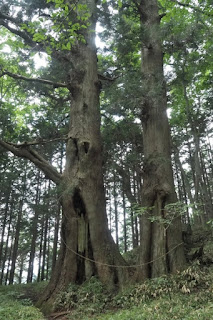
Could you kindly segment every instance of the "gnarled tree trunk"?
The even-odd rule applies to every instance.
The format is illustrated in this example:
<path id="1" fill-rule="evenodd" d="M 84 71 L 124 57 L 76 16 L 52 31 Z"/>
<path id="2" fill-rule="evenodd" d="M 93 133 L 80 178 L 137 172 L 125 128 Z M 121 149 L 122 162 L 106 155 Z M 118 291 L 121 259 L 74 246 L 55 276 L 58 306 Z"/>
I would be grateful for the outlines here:
<path id="1" fill-rule="evenodd" d="M 103 185 L 102 160 L 102 147 L 100 131 L 100 122 L 99 99 L 100 84 L 98 79 L 97 68 L 97 60 L 95 42 L 95 35 L 93 31 L 95 28 L 95 20 L 96 0 L 91 1 L 86 1 L 91 14 L 91 24 L 89 29 L 85 35 L 86 40 L 86 44 L 80 43 L 76 44 L 71 53 L 71 65 L 75 66 L 70 72 L 70 90 L 71 96 L 70 121 L 66 154 L 66 166 L 63 174 L 60 188 L 61 192 L 60 200 L 62 205 L 63 216 L 62 220 L 61 247 L 58 260 L 48 287 L 40 302 L 45 308 L 47 304 L 53 300 L 56 293 L 62 288 L 66 287 L 70 282 L 81 283 L 93 275 L 97 275 L 101 281 L 111 288 L 118 286 L 122 286 L 128 278 L 128 273 L 127 269 L 112 267 L 112 265 L 126 265 L 120 254 L 117 247 L 114 242 L 108 229 L 105 202 L 105 194 Z"/>

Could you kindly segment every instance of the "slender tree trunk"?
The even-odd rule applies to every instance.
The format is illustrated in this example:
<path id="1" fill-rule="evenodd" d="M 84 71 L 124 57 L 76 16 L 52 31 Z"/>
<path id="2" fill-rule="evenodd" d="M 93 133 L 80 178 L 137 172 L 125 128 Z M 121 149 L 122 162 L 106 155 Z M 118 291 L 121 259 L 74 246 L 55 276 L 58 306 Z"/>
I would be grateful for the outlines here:
<path id="1" fill-rule="evenodd" d="M 197 193 L 196 191 L 197 202 L 201 199 L 203 199 L 202 204 L 203 202 L 204 212 L 201 213 L 204 228 L 209 217 L 211 217 L 212 213 L 212 209 L 211 204 L 209 200 L 209 196 L 207 190 L 207 188 L 202 178 L 202 171 L 199 154 L 200 156 L 200 139 L 198 133 L 197 134 L 195 127 L 193 130 L 193 134 L 195 146 L 195 151 L 194 155 L 195 161 L 195 169 L 196 185 Z"/>
<path id="2" fill-rule="evenodd" d="M 58 208 L 57 210 L 55 223 L 54 232 L 53 248 L 52 265 L 52 273 L 54 269 L 56 264 L 57 256 L 57 252 L 58 240 L 59 228 L 61 212 L 61 206 L 59 202 L 58 204 Z"/>
<path id="3" fill-rule="evenodd" d="M 11 245 L 9 249 L 8 259 L 6 260 L 8 260 L 7 263 L 7 270 L 4 281 L 5 285 L 9 284 L 8 283 L 9 277 L 11 266 L 11 262 L 12 256 L 13 246 Z M 13 231 L 12 229 L 10 240 L 12 244 L 14 240 L 15 231 L 15 227 L 13 227 Z"/>
<path id="4" fill-rule="evenodd" d="M 179 174 L 177 174 L 179 194 L 179 199 L 180 201 L 185 203 L 187 207 L 186 208 L 186 213 L 184 217 L 183 217 L 186 229 L 185 231 L 188 230 L 188 232 L 191 232 L 190 215 L 189 216 L 188 199 L 191 205 L 194 205 L 194 200 L 192 195 L 191 190 L 190 184 L 187 177 L 182 165 L 181 161 L 180 161 L 178 149 L 175 147 L 174 157 L 175 161 L 176 171 L 177 173 L 179 170 Z"/>
<path id="5" fill-rule="evenodd" d="M 25 161 L 24 174 L 24 175 L 22 179 L 22 183 L 23 187 L 21 196 L 21 200 L 19 201 L 18 214 L 17 220 L 15 228 L 15 235 L 14 239 L 12 255 L 11 260 L 11 266 L 9 280 L 9 284 L 13 284 L 14 280 L 15 270 L 17 257 L 18 253 L 19 237 L 20 237 L 21 223 L 23 212 L 23 207 L 26 189 L 26 178 L 27 180 L 26 173 L 27 164 Z"/>
<path id="6" fill-rule="evenodd" d="M 211 146 L 210 138 L 208 134 L 207 133 L 208 147 L 207 147 L 209 162 L 209 166 L 210 176 L 212 180 L 213 178 L 213 152 Z"/>
<path id="7" fill-rule="evenodd" d="M 206 205 L 208 205 L 208 210 L 209 214 L 208 218 L 211 219 L 213 218 L 213 201 L 211 186 L 209 180 L 209 176 L 207 172 L 206 165 L 204 160 L 204 156 L 202 152 L 200 152 L 200 156 L 201 164 L 203 179 L 205 185 L 206 191 L 206 201 L 207 199 Z"/>
<path id="8" fill-rule="evenodd" d="M 42 281 L 41 280 L 41 271 L 42 255 L 43 242 L 44 226 L 44 222 L 45 214 L 43 213 L 41 221 L 40 234 L 39 252 L 38 267 L 37 283 L 38 282 Z"/>
<path id="9" fill-rule="evenodd" d="M 138 221 L 137 217 L 134 217 L 134 206 L 135 206 L 139 203 L 136 194 L 136 187 L 133 194 L 131 185 L 132 183 L 131 179 L 131 175 L 129 169 L 118 165 L 114 163 L 114 165 L 116 168 L 116 170 L 121 177 L 122 179 L 122 183 L 123 191 L 131 205 L 130 218 L 131 226 L 132 240 L 133 248 L 136 248 L 138 245 L 138 237 L 139 239 L 138 230 Z M 134 177 L 133 179 L 133 186 L 134 184 Z"/>
<path id="10" fill-rule="evenodd" d="M 7 236 L 5 245 L 4 250 L 4 254 L 1 262 L 1 270 L 0 283 L 2 286 L 3 282 L 5 269 L 5 267 L 7 260 L 10 260 L 10 255 L 8 253 L 9 246 L 9 242 L 11 235 L 11 225 L 13 213 L 14 203 L 14 198 L 12 193 L 11 200 L 11 205 L 9 211 L 9 217 L 7 229 Z"/>
<path id="11" fill-rule="evenodd" d="M 18 250 L 19 238 L 20 234 L 21 222 L 23 210 L 23 197 L 20 201 L 19 206 L 18 216 L 16 226 L 15 237 L 13 247 L 12 257 L 11 262 L 11 267 L 10 271 L 9 284 L 13 284 L 14 280 L 15 269 L 17 256 Z"/>
<path id="12" fill-rule="evenodd" d="M 200 150 L 200 143 L 199 130 L 196 125 L 196 122 L 194 121 L 192 112 L 190 108 L 190 104 L 189 99 L 187 93 L 187 85 L 185 79 L 183 79 L 182 83 L 183 87 L 183 91 L 185 100 L 186 107 L 186 111 L 188 122 L 190 125 L 191 130 L 194 142 L 194 159 L 192 167 L 193 171 L 195 190 L 195 202 L 197 206 L 201 201 L 203 209 L 204 208 L 201 213 L 200 211 L 200 216 L 195 219 L 196 223 L 199 223 L 199 219 L 202 224 L 204 228 L 207 220 L 207 216 L 210 215 L 208 206 L 209 205 L 205 206 L 205 202 L 203 201 L 203 197 L 208 203 L 208 197 L 206 198 L 205 191 L 205 187 L 202 180 L 201 168 L 199 156 Z M 185 71 L 183 68 L 183 76 L 185 76 Z M 191 149 L 190 151 L 190 156 L 191 154 Z M 205 214 L 205 209 L 207 213 Z M 189 142 L 189 146 L 190 148 L 190 144 Z"/>
<path id="13" fill-rule="evenodd" d="M 49 212 L 47 211 L 45 215 L 44 231 L 43 234 L 44 237 L 43 242 L 42 261 L 41 270 L 41 280 L 42 282 L 45 278 L 45 269 L 46 265 L 47 251 L 47 244 L 48 228 L 49 216 Z"/>
<path id="14" fill-rule="evenodd" d="M 37 183 L 35 201 L 35 211 L 34 209 L 35 214 L 32 225 L 32 237 L 30 251 L 30 255 L 28 268 L 27 283 L 33 282 L 32 281 L 33 277 L 34 263 L 36 248 L 37 231 L 38 227 L 38 222 L 39 212 L 38 207 L 40 200 L 40 171 L 38 171 L 37 178 Z"/>
<path id="15" fill-rule="evenodd" d="M 192 176 L 194 185 L 194 190 L 195 188 L 195 165 L 194 161 L 193 152 L 194 147 L 192 145 L 190 141 L 190 136 L 188 132 L 188 130 L 186 130 L 186 134 L 188 139 L 187 144 L 188 149 L 189 153 L 189 163 L 191 167 Z M 196 193 L 196 190 L 195 191 Z"/>
<path id="16" fill-rule="evenodd" d="M 139 190 L 140 190 L 142 189 L 138 189 L 138 182 L 136 178 L 135 173 L 137 176 L 137 174 L 134 170 L 133 173 L 133 186 L 134 198 L 137 199 L 137 203 L 141 203 L 140 201 Z M 136 248 L 139 244 L 139 232 L 138 223 L 138 219 L 137 214 L 134 219 L 135 238 L 135 246 Z"/>
<path id="17" fill-rule="evenodd" d="M 46 262 L 46 275 L 45 279 L 48 280 L 49 280 L 50 259 L 50 231 L 51 229 L 50 222 L 49 220 L 48 227 L 48 232 L 47 243 L 48 243 L 47 247 Z"/>
<path id="18" fill-rule="evenodd" d="M 183 197 L 182 182 L 180 176 L 180 174 L 177 162 L 175 161 L 174 160 L 175 164 L 175 174 L 177 183 L 178 191 L 178 199 L 179 201 L 183 201 Z"/>
<path id="19" fill-rule="evenodd" d="M 176 162 L 181 172 L 181 176 L 183 177 L 184 184 L 186 189 L 187 195 L 190 202 L 190 204 L 194 204 L 194 199 L 191 192 L 191 188 L 190 183 L 183 168 L 182 164 L 179 158 L 179 154 L 177 149 L 175 155 Z"/>
<path id="20" fill-rule="evenodd" d="M 4 216 L 3 221 L 1 226 L 2 228 L 1 234 L 0 247 L 0 263 L 2 262 L 3 256 L 3 248 L 4 244 L 5 230 L 7 225 L 7 221 L 9 208 L 11 192 L 11 190 L 9 190 L 7 192 L 6 202 L 4 212 Z M 10 188 L 11 189 L 11 185 Z"/>
<path id="21" fill-rule="evenodd" d="M 134 211 L 131 205 L 130 217 L 131 221 L 131 227 L 132 239 L 132 243 L 134 249 L 135 247 L 136 249 L 137 245 L 135 230 L 135 226 L 134 215 Z"/>
<path id="22" fill-rule="evenodd" d="M 112 208 L 111 197 L 111 193 L 110 195 L 109 198 L 110 196 L 109 203 L 110 201 L 109 208 L 109 229 L 111 234 L 112 230 Z"/>
<path id="23" fill-rule="evenodd" d="M 49 211 L 50 201 L 49 197 L 50 193 L 50 182 L 49 180 L 47 191 L 47 199 L 45 199 L 45 209 L 46 207 L 45 213 L 44 223 L 43 238 L 43 246 L 42 257 L 41 274 L 41 281 L 45 280 L 45 270 L 47 262 L 47 252 L 48 238 L 48 234 L 49 216 Z"/>
<path id="24" fill-rule="evenodd" d="M 191 186 L 189 180 L 187 176 L 180 160 L 178 149 L 175 146 L 175 160 L 180 171 L 181 175 L 182 182 L 184 195 L 185 204 L 188 205 L 188 200 L 191 206 L 192 204 L 192 211 L 196 210 L 195 209 L 195 205 L 194 198 L 191 191 Z M 191 231 L 191 223 L 188 206 L 187 207 L 186 211 L 187 210 L 186 214 L 188 223 L 187 228 L 190 233 Z"/>
<path id="25" fill-rule="evenodd" d="M 21 257 L 20 267 L 19 274 L 19 284 L 23 283 L 22 282 L 23 274 L 24 269 L 23 271 L 24 267 L 25 257 Z"/>
<path id="26" fill-rule="evenodd" d="M 204 202 L 205 210 L 207 215 L 207 219 L 209 220 L 213 218 L 213 208 L 211 191 L 210 186 L 208 179 L 208 176 L 206 170 L 204 161 L 202 156 L 202 152 L 200 150 L 199 154 L 200 162 L 200 166 L 202 177 L 202 186 L 203 196 L 205 203 Z"/>
<path id="27" fill-rule="evenodd" d="M 59 232 L 61 213 L 61 206 L 60 201 L 58 201 L 58 205 L 56 213 L 55 222 L 54 234 L 53 247 L 52 263 L 52 267 L 51 272 L 52 273 L 55 267 L 58 253 L 58 246 Z M 64 144 L 61 145 L 60 160 L 60 172 L 62 175 L 63 167 L 62 169 L 63 165 L 64 149 Z"/>
<path id="28" fill-rule="evenodd" d="M 143 0 L 138 7 L 141 19 L 142 32 L 146 34 L 142 46 L 142 73 L 144 88 L 144 98 L 142 108 L 141 117 L 143 129 L 144 161 L 142 199 L 142 203 L 145 211 L 141 218 L 141 249 L 140 260 L 143 265 L 140 270 L 140 278 L 155 277 L 168 272 L 173 272 L 182 268 L 185 262 L 182 240 L 181 220 L 180 216 L 175 216 L 172 220 L 169 228 L 165 229 L 164 224 L 158 222 L 168 217 L 169 213 L 166 206 L 177 201 L 175 192 L 171 161 L 170 133 L 166 110 L 167 105 L 165 83 L 163 72 L 163 54 L 161 42 L 160 25 L 160 19 L 157 0 Z M 157 221 L 151 222 L 153 218 Z"/>
<path id="29" fill-rule="evenodd" d="M 128 248 L 127 242 L 128 244 L 127 231 L 127 223 L 126 218 L 127 220 L 126 215 L 126 204 L 124 191 L 122 192 L 123 208 L 123 227 L 124 243 L 124 252 L 127 252 Z"/>
<path id="30" fill-rule="evenodd" d="M 119 247 L 119 243 L 118 230 L 118 202 L 117 198 L 116 181 L 115 173 L 114 171 L 113 180 L 113 191 L 114 203 L 114 207 L 115 223 L 115 241 L 118 247 Z"/>

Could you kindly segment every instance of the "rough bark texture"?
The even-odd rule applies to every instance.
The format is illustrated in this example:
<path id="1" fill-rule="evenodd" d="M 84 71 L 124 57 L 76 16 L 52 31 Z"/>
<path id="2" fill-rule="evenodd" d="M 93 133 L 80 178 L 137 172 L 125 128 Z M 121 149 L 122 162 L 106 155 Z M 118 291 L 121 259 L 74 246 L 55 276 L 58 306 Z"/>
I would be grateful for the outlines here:
<path id="1" fill-rule="evenodd" d="M 146 209 L 141 218 L 141 251 L 140 262 L 145 265 L 140 269 L 140 278 L 154 277 L 169 272 L 173 272 L 183 267 L 185 261 L 183 249 L 181 234 L 181 217 L 174 214 L 170 225 L 168 229 L 162 221 L 169 217 L 166 209 L 166 205 L 177 202 L 174 186 L 170 152 L 170 133 L 166 110 L 167 103 L 166 98 L 165 80 L 163 74 L 163 56 L 161 43 L 160 26 L 160 19 L 156 0 L 143 0 L 138 7 L 140 13 L 143 39 L 142 48 L 142 73 L 144 89 L 144 93 L 141 117 L 143 126 L 144 164 L 144 168 L 142 198 L 143 205 Z M 155 222 L 150 222 L 153 217 Z M 149 260 L 154 262 L 148 264 Z"/>
<path id="2" fill-rule="evenodd" d="M 71 53 L 71 65 L 75 67 L 70 71 L 70 91 L 72 96 L 70 114 L 70 122 L 66 154 L 66 166 L 62 177 L 60 198 L 63 213 L 61 238 L 62 240 L 60 254 L 49 285 L 45 293 L 40 302 L 44 308 L 49 305 L 58 291 L 67 286 L 70 282 L 81 283 L 93 275 L 97 275 L 101 281 L 111 288 L 124 285 L 128 277 L 127 269 L 115 268 L 109 265 L 126 265 L 120 254 L 109 232 L 107 225 L 107 219 L 105 205 L 105 196 L 103 184 L 102 161 L 102 148 L 100 132 L 100 122 L 99 99 L 100 84 L 98 79 L 97 70 L 97 60 L 95 44 L 95 34 L 91 30 L 95 30 L 95 0 L 86 2 L 91 13 L 91 24 L 90 28 L 85 35 L 87 44 L 80 43 L 76 44 Z"/>

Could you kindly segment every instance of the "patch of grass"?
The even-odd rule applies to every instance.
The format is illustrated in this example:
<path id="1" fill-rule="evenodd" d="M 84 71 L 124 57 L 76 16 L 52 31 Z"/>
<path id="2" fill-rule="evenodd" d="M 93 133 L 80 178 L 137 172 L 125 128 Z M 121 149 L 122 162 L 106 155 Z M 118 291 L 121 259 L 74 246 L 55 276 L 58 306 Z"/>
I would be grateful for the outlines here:
<path id="1" fill-rule="evenodd" d="M 202 300 L 202 303 L 197 302 L 198 296 L 193 294 L 191 295 L 177 294 L 173 296 L 171 300 L 166 297 L 162 297 L 149 302 L 141 304 L 140 306 L 125 310 L 121 310 L 112 314 L 108 313 L 104 315 L 92 318 L 98 320 L 169 320 L 173 319 L 182 320 L 193 320 L 197 319 L 202 320 L 208 320 L 213 319 L 213 304 L 211 300 L 206 301 Z M 86 320 L 90 318 L 86 317 L 81 320 Z"/>
<path id="2" fill-rule="evenodd" d="M 41 312 L 33 306 L 32 300 L 36 297 L 38 293 L 45 284 L 31 284 L 29 285 L 24 285 L 2 286 L 0 288 L 0 319 L 3 320 L 43 320 L 45 319 Z"/>

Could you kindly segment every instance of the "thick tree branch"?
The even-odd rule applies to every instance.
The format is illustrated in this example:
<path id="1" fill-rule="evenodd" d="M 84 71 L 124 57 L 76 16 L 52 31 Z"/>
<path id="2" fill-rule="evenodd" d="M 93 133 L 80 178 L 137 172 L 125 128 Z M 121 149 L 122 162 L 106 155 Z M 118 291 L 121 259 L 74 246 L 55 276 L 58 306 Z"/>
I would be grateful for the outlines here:
<path id="1" fill-rule="evenodd" d="M 6 75 L 7 75 L 15 79 L 23 80 L 33 82 L 37 82 L 42 83 L 47 85 L 51 85 L 55 88 L 63 87 L 67 88 L 67 84 L 65 83 L 54 82 L 52 81 L 40 78 L 29 78 L 18 74 L 12 73 L 6 70 L 3 70 L 1 74 L 0 73 L 0 77 Z"/>
<path id="2" fill-rule="evenodd" d="M 15 144 L 10 142 L 7 142 L 8 144 L 17 148 L 21 148 L 34 145 L 43 145 L 49 143 L 59 141 L 63 141 L 64 139 L 64 141 L 68 140 L 68 137 L 66 136 L 62 136 L 64 137 L 60 137 L 51 139 L 46 140 L 48 139 L 37 139 L 33 141 L 28 142 L 26 141 L 19 144 Z"/>
<path id="3" fill-rule="evenodd" d="M 58 185 L 61 181 L 62 177 L 60 173 L 47 161 L 40 155 L 34 150 L 32 149 L 28 146 L 23 146 L 21 147 L 20 145 L 16 146 L 1 140 L 0 141 L 0 145 L 7 150 L 11 152 L 15 155 L 19 157 L 28 159 L 29 160 L 37 166 L 47 177 Z"/>
<path id="4" fill-rule="evenodd" d="M 3 70 L 0 75 L 0 77 L 7 75 L 15 79 L 23 80 L 27 81 L 43 83 L 44 84 L 51 85 L 55 88 L 63 87 L 68 88 L 69 86 L 69 84 L 64 83 L 54 82 L 50 80 L 39 78 L 29 78 L 18 74 L 12 73 L 6 70 Z M 119 78 L 121 76 L 117 76 L 112 78 L 99 74 L 98 75 L 99 80 L 109 81 L 112 82 Z M 0 68 L 1 70 L 1 66 Z"/>
<path id="5" fill-rule="evenodd" d="M 0 13 L 0 19 L 7 20 L 12 22 L 16 24 L 17 23 L 17 19 L 16 19 L 13 17 L 7 15 L 1 12 Z"/>
<path id="6" fill-rule="evenodd" d="M 1 17 L 2 15 L 0 12 L 0 25 L 4 26 L 7 29 L 14 34 L 20 36 L 25 42 L 27 44 L 31 46 L 34 46 L 38 44 L 32 40 L 32 39 L 26 32 L 19 29 L 16 29 L 10 26 L 9 26 L 8 22 L 4 21 Z M 17 23 L 15 19 L 13 19 L 10 17 L 6 16 L 7 18 L 7 20 L 9 20 L 13 22 L 15 24 Z M 3 16 L 5 16 L 4 14 Z"/>

